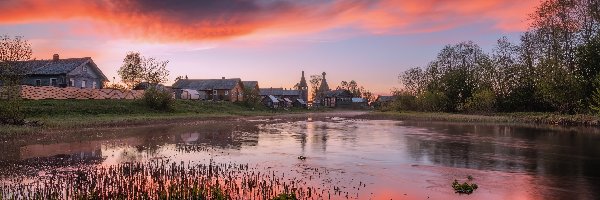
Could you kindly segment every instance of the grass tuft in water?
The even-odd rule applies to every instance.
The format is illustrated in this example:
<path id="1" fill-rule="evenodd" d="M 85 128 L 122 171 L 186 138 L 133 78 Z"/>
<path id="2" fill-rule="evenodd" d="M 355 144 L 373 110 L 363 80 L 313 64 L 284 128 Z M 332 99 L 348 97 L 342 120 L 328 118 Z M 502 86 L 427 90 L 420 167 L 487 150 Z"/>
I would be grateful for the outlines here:
<path id="1" fill-rule="evenodd" d="M 478 185 L 474 183 L 472 184 L 465 182 L 461 184 L 456 180 L 453 181 L 452 186 L 456 193 L 465 194 L 472 194 L 477 188 L 478 190 Z"/>

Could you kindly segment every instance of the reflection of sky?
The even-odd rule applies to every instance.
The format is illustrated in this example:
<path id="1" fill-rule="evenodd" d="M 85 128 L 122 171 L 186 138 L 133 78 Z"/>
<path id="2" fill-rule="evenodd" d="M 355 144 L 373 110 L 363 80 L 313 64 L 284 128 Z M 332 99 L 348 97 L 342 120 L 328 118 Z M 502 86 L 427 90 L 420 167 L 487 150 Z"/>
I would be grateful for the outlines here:
<path id="1" fill-rule="evenodd" d="M 473 176 L 480 189 L 468 198 L 481 199 L 530 199 L 567 198 L 584 199 L 596 194 L 598 183 L 598 159 L 597 134 L 578 134 L 547 129 L 515 126 L 447 123 L 404 122 L 380 120 L 350 120 L 328 119 L 324 121 L 315 120 L 259 125 L 259 129 L 248 128 L 214 129 L 204 125 L 197 128 L 187 127 L 180 132 L 166 128 L 170 135 L 152 134 L 104 142 L 101 148 L 104 165 L 135 161 L 153 161 L 159 159 L 168 159 L 175 162 L 207 163 L 211 161 L 218 163 L 246 163 L 261 170 L 270 170 L 291 177 L 313 177 L 311 184 L 319 185 L 328 180 L 351 189 L 361 182 L 367 184 L 359 193 L 363 199 L 387 199 L 404 195 L 408 199 L 447 199 L 455 196 L 449 185 L 455 178 L 465 182 L 467 175 Z M 48 145 L 44 147 L 63 149 L 63 145 Z M 299 155 L 307 156 L 306 160 L 297 159 Z M 206 147 L 194 150 L 194 146 Z M 561 188 L 574 188 L 567 191 Z"/>
<path id="2" fill-rule="evenodd" d="M 299 79 L 300 71 L 305 70 L 308 75 L 317 74 L 327 70 L 330 85 L 334 86 L 341 81 L 353 79 L 376 93 L 388 93 L 392 87 L 398 87 L 397 76 L 401 71 L 409 67 L 426 65 L 444 45 L 472 39 L 489 52 L 496 39 L 506 34 L 511 41 L 518 41 L 518 36 L 527 26 L 527 16 L 538 2 L 533 0 L 449 1 L 429 0 L 425 1 L 417 0 L 398 1 L 388 0 L 362 1 L 312 1 L 308 4 L 297 1 L 287 1 L 287 6 L 260 9 L 267 1 L 251 6 L 224 6 L 212 8 L 217 4 L 179 1 L 168 6 L 155 4 L 136 4 L 127 0 L 126 13 L 117 6 L 111 8 L 86 1 L 67 0 L 52 4 L 52 1 L 10 0 L 0 3 L 0 8 L 5 12 L 0 18 L 0 34 L 25 36 L 33 44 L 34 56 L 38 59 L 49 59 L 53 53 L 58 53 L 63 57 L 92 57 L 111 81 L 127 51 L 140 51 L 142 54 L 170 60 L 171 80 L 180 75 L 187 75 L 191 78 L 239 77 L 245 80 L 258 80 L 262 87 L 292 87 Z"/>

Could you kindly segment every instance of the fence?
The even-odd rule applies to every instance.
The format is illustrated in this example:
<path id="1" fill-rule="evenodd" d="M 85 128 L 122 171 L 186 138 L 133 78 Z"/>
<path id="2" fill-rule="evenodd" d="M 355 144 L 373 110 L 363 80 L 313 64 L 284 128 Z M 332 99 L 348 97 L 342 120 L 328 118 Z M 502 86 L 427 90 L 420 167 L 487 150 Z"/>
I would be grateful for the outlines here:
<path id="1" fill-rule="evenodd" d="M 142 90 L 123 90 L 125 91 L 114 89 L 99 89 L 79 88 L 69 87 L 63 88 L 48 86 L 44 86 L 38 87 L 22 85 L 21 87 L 20 94 L 23 99 L 39 100 L 46 99 L 139 99 L 143 97 L 144 91 Z"/>

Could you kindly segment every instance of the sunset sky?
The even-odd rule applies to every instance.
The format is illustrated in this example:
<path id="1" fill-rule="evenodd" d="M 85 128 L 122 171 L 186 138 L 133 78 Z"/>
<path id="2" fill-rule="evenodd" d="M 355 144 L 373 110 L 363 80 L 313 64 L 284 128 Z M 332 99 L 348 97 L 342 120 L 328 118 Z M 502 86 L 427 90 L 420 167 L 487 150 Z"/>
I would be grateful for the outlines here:
<path id="1" fill-rule="evenodd" d="M 538 0 L 489 0 L 483 1 L 461 0 L 243 0 L 172 0 L 168 1 L 132 0 L 1 0 L 0 35 L 23 36 L 32 44 L 35 59 L 51 59 L 54 53 L 60 54 L 61 58 L 76 57 L 92 57 L 108 78 L 117 77 L 117 72 L 127 51 L 138 51 L 144 55 L 170 61 L 168 67 L 171 72 L 169 86 L 177 76 L 186 75 L 190 78 L 214 78 L 227 77 L 258 81 L 261 87 L 291 87 L 298 82 L 302 69 L 307 75 L 318 74 L 326 70 L 330 86 L 335 87 L 343 80 L 354 80 L 377 94 L 388 94 L 393 87 L 400 87 L 397 78 L 398 74 L 409 67 L 426 65 L 444 45 L 472 39 L 489 52 L 498 38 L 505 36 L 517 42 L 520 34 L 528 27 L 528 16 L 539 2 Z"/>

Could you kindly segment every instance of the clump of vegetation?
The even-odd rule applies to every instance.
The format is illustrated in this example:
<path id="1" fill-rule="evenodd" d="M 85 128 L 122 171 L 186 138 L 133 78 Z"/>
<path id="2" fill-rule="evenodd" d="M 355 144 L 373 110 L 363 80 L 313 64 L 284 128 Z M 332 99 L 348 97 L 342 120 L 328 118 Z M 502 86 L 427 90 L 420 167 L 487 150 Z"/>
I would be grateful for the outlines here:
<path id="1" fill-rule="evenodd" d="M 466 41 L 455 44 L 450 44 L 441 49 L 436 58 L 424 66 L 411 68 L 399 75 L 399 79 L 403 86 L 402 91 L 396 93 L 396 102 L 381 110 L 468 113 L 511 112 L 558 112 L 564 114 L 579 114 L 600 113 L 600 96 L 599 87 L 595 80 L 600 74 L 600 29 L 596 28 L 600 25 L 598 4 L 594 1 L 575 1 L 543 0 L 530 17 L 531 25 L 516 43 L 505 37 L 500 38 L 491 52 L 486 52 L 477 44 L 471 41 Z"/>
<path id="2" fill-rule="evenodd" d="M 305 160 L 307 158 L 304 156 L 299 156 L 298 159 L 301 160 Z"/>
<path id="3" fill-rule="evenodd" d="M 461 184 L 456 180 L 453 181 L 452 186 L 456 193 L 465 194 L 472 194 L 477 188 L 478 190 L 478 185 L 474 183 L 470 184 L 466 182 L 465 182 Z M 470 176 L 469 175 L 470 179 L 468 180 L 472 180 L 472 177 Z"/>
<path id="4" fill-rule="evenodd" d="M 147 106 L 153 109 L 158 110 L 167 111 L 172 110 L 173 106 L 175 100 L 172 98 L 172 94 L 170 92 L 152 87 L 152 88 L 147 89 L 144 93 L 142 100 Z"/>
<path id="5" fill-rule="evenodd" d="M 283 200 L 312 199 L 323 196 L 330 192 L 301 184 L 293 180 L 270 173 L 258 173 L 246 164 L 222 163 L 208 163 L 204 164 L 188 163 L 178 163 L 165 160 L 157 160 L 149 162 L 132 162 L 107 167 L 95 166 L 84 166 L 74 171 L 58 171 L 47 176 L 34 177 L 39 184 L 24 184 L 21 179 L 14 179 L 4 182 L 0 182 L 0 199 L 154 199 L 199 199 L 214 200 L 247 199 L 251 197 L 263 199 Z"/>
<path id="6" fill-rule="evenodd" d="M 20 96 L 20 85 L 26 74 L 27 67 L 23 65 L 20 61 L 30 60 L 32 53 L 31 44 L 26 40 L 21 37 L 16 37 L 12 38 L 6 35 L 2 35 L 0 38 L 0 124 L 21 125 L 25 124 L 24 116 L 21 109 L 22 107 L 22 100 Z"/>

